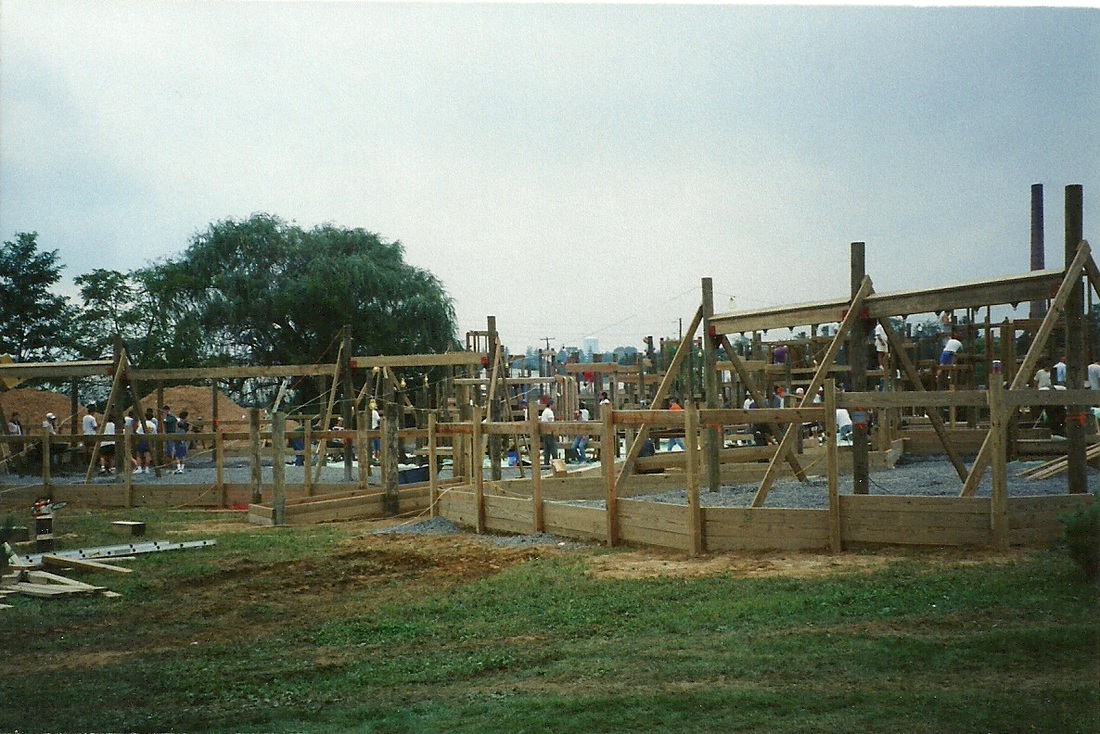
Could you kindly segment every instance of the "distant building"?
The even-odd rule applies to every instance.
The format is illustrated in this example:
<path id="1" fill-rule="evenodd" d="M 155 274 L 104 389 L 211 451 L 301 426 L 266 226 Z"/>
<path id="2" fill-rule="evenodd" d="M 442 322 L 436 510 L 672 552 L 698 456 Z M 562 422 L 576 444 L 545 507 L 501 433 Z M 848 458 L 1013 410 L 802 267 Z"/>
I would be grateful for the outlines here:
<path id="1" fill-rule="evenodd" d="M 594 337 L 585 337 L 582 342 L 582 346 L 583 350 L 590 358 L 592 354 L 599 352 L 598 339 Z"/>

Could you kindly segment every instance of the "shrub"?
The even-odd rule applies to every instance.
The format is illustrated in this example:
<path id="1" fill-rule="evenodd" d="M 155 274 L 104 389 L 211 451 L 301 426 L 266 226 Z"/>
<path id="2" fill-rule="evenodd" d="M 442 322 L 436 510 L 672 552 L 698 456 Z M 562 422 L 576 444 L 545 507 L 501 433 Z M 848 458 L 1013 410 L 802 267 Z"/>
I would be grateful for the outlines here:
<path id="1" fill-rule="evenodd" d="M 1092 582 L 1100 581 L 1100 504 L 1094 502 L 1084 507 L 1078 507 L 1075 513 L 1061 517 L 1064 526 L 1067 550 L 1071 558 L 1082 568 L 1087 581 Z M 1093 494 L 1100 500 L 1100 493 Z"/>

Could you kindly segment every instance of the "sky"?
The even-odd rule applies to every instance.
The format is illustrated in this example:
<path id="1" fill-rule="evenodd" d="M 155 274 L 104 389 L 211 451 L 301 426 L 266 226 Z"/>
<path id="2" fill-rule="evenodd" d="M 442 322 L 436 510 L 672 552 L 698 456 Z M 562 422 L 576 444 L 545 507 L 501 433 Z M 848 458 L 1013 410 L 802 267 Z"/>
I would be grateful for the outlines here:
<path id="1" fill-rule="evenodd" d="M 867 270 L 878 292 L 956 284 L 1029 270 L 1031 185 L 1044 184 L 1047 266 L 1063 265 L 1064 187 L 1083 185 L 1085 236 L 1100 244 L 1100 9 L 1089 7 L 946 7 L 687 4 L 521 4 L 0 0 L 0 235 L 37 231 L 40 250 L 57 250 L 65 269 L 61 292 L 76 294 L 72 279 L 97 267 L 127 271 L 178 255 L 212 223 L 265 211 L 307 228 L 322 224 L 365 229 L 404 246 L 406 263 L 432 271 L 455 301 L 460 340 L 494 316 L 507 348 L 576 346 L 593 336 L 601 349 L 641 345 L 643 337 L 676 338 L 700 305 L 702 278 L 712 277 L 717 313 L 845 297 L 849 290 L 850 242 L 865 241 Z"/>

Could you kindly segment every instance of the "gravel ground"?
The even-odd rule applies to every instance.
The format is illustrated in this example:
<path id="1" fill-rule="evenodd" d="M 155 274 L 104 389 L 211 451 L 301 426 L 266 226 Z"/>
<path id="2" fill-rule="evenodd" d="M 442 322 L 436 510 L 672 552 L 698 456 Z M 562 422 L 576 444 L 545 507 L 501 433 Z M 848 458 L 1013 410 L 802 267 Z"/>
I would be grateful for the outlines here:
<path id="1" fill-rule="evenodd" d="M 957 496 L 961 483 L 949 462 L 941 457 L 911 457 L 902 459 L 894 469 L 871 473 L 871 494 L 935 496 Z M 823 508 L 827 506 L 827 486 L 825 476 L 811 476 L 805 485 L 792 478 L 779 479 L 769 493 L 764 506 L 791 508 Z M 1032 480 L 1018 477 L 1019 472 L 1044 462 L 1038 461 L 1008 463 L 1008 487 L 1009 497 L 1066 494 L 1065 474 L 1046 480 Z M 159 478 L 152 474 L 132 474 L 134 485 L 213 484 L 217 475 L 211 461 L 191 461 L 182 475 L 163 469 Z M 718 492 L 701 491 L 701 505 L 708 507 L 748 507 L 759 485 L 754 484 L 724 485 Z M 248 459 L 230 459 L 223 476 L 227 483 L 248 483 L 251 479 Z M 345 482 L 345 470 L 342 464 L 330 464 L 322 469 L 318 482 L 332 484 Z M 686 490 L 675 490 L 638 497 L 659 502 L 686 504 Z M 0 487 L 39 483 L 38 475 L 0 474 Z M 70 471 L 51 476 L 51 483 L 58 485 L 83 484 L 83 472 Z M 287 465 L 285 469 L 285 481 L 291 484 L 300 484 L 303 479 L 303 467 Z M 1087 472 L 1090 492 L 1100 490 L 1100 472 L 1090 467 Z M 991 474 L 987 470 L 976 496 L 990 496 Z M 121 483 L 121 477 L 94 474 L 92 484 Z M 851 476 L 840 476 L 840 494 L 851 494 Z M 518 469 L 505 467 L 501 472 L 504 479 L 518 478 Z M 380 486 L 379 468 L 375 467 L 367 483 L 373 486 Z M 264 482 L 271 482 L 272 468 L 269 463 L 263 467 Z M 353 467 L 351 475 L 353 486 L 358 480 L 358 469 Z M 442 481 L 452 477 L 448 468 L 439 474 Z M 602 500 L 583 503 L 602 506 Z M 964 457 L 964 462 L 969 463 L 973 457 Z"/>

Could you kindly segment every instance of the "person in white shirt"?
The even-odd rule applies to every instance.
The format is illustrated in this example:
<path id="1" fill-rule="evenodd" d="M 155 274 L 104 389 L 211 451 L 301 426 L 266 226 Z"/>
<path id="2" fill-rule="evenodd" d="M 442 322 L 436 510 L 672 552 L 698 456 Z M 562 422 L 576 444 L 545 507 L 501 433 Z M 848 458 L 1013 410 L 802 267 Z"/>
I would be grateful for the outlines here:
<path id="1" fill-rule="evenodd" d="M 541 442 L 545 461 L 543 466 L 549 466 L 552 459 L 556 458 L 557 454 L 557 444 L 556 437 L 551 430 L 544 430 L 541 435 Z M 540 415 L 539 422 L 548 424 L 555 422 L 555 415 L 552 409 L 552 400 L 547 399 L 545 407 Z"/>
<path id="2" fill-rule="evenodd" d="M 584 463 L 587 461 L 586 448 L 590 437 L 586 435 L 578 435 L 575 437 L 571 447 L 573 460 L 579 463 Z M 588 422 L 590 419 L 590 413 L 582 401 L 576 415 L 576 420 L 580 422 Z"/>
<path id="3" fill-rule="evenodd" d="M 838 442 L 850 442 L 852 439 L 852 420 L 848 410 L 843 408 L 836 408 L 836 414 L 837 434 Z"/>
<path id="4" fill-rule="evenodd" d="M 90 405 L 86 408 L 87 412 L 82 419 L 82 433 L 85 438 L 84 445 L 86 453 L 90 457 L 93 451 L 94 441 L 88 437 L 94 436 L 98 429 L 99 425 L 94 413 L 94 406 Z"/>
<path id="5" fill-rule="evenodd" d="M 1096 390 L 1100 390 L 1100 360 L 1097 360 L 1088 365 L 1087 370 L 1087 379 L 1089 389 Z"/>
<path id="6" fill-rule="evenodd" d="M 114 437 L 116 434 L 116 418 L 112 415 L 106 417 L 103 430 L 104 439 L 101 443 L 99 452 L 100 470 L 100 474 L 107 474 L 114 473 L 114 469 L 116 443 Z"/>

